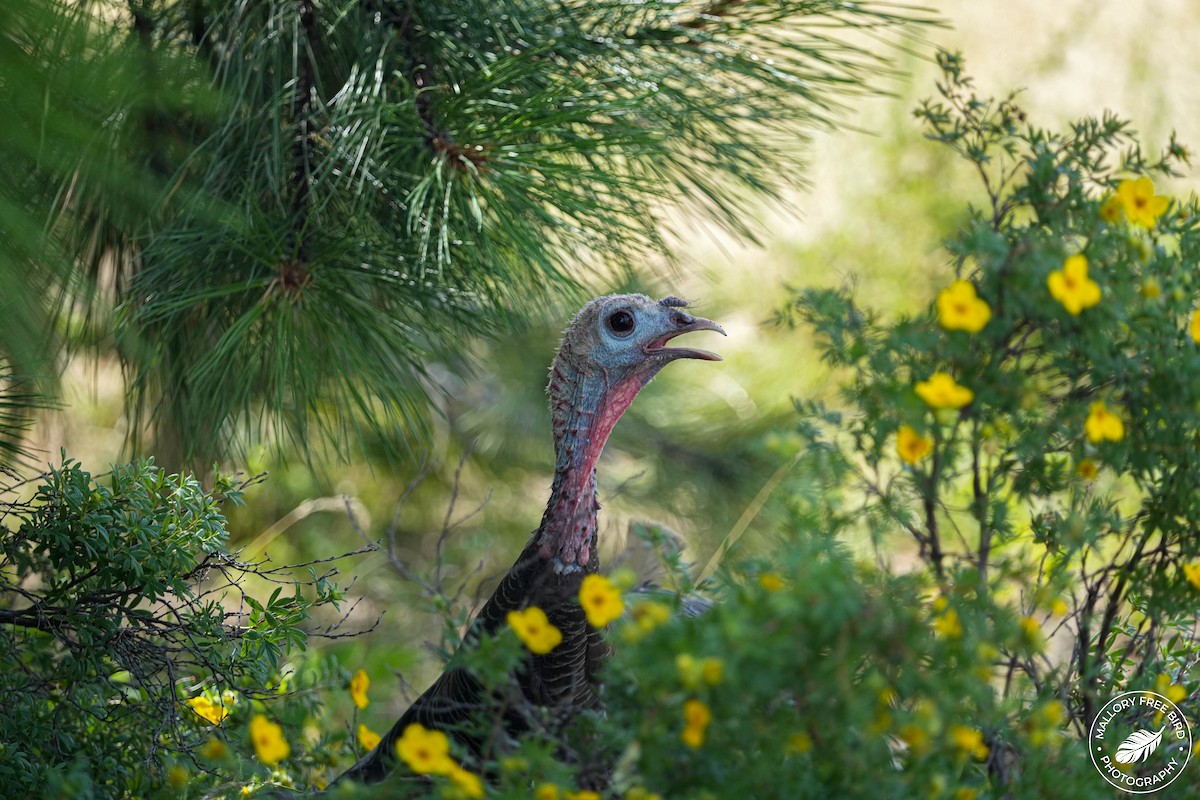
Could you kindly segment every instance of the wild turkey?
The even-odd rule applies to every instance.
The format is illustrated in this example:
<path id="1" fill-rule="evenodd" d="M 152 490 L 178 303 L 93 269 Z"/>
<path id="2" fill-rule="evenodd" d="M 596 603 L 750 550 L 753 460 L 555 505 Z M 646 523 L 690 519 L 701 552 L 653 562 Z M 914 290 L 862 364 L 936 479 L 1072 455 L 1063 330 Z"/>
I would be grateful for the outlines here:
<path id="1" fill-rule="evenodd" d="M 707 330 L 725 333 L 717 323 L 685 313 L 686 301 L 671 296 L 658 301 L 639 294 L 601 296 L 586 304 L 567 327 L 550 371 L 548 388 L 557 462 L 550 496 L 541 523 L 510 570 L 473 620 L 464 647 L 505 624 L 507 612 L 537 605 L 563 634 L 563 641 L 546 655 L 530 655 L 518 677 L 521 693 L 531 705 L 567 711 L 595 705 L 595 671 L 607 651 L 599 632 L 589 626 L 577 599 L 583 577 L 598 570 L 595 465 L 615 424 L 639 392 L 668 362 L 683 358 L 717 361 L 720 356 L 703 350 L 667 347 L 666 342 L 684 333 Z M 463 725 L 480 708 L 481 687 L 467 671 L 452 666 L 409 708 L 375 748 L 340 778 L 370 783 L 384 779 L 394 763 L 394 744 L 411 722 L 446 731 L 478 753 L 482 746 Z M 519 726 L 519 721 L 506 720 L 510 727 Z"/>

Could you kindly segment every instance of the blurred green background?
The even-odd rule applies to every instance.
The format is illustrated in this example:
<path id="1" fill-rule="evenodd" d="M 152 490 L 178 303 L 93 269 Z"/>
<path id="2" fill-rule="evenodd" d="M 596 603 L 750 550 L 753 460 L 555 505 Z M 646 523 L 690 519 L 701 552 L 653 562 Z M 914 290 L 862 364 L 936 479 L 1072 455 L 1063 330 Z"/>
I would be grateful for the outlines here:
<path id="1" fill-rule="evenodd" d="M 696 336 L 696 346 L 714 348 L 726 358 L 722 364 L 687 362 L 670 367 L 640 397 L 615 431 L 599 469 L 602 538 L 615 549 L 632 521 L 654 521 L 679 532 L 688 542 L 688 559 L 704 564 L 733 528 L 747 530 L 742 547 L 767 547 L 797 441 L 790 434 L 794 398 L 817 398 L 837 406 L 837 377 L 816 360 L 807 333 L 770 324 L 790 286 L 855 284 L 864 301 L 899 314 L 925 304 L 950 275 L 941 242 L 979 197 L 966 165 L 924 138 L 910 112 L 934 91 L 931 59 L 935 46 L 962 51 L 984 97 L 1021 89 L 1019 103 L 1047 125 L 1110 109 L 1130 120 L 1151 146 L 1164 146 L 1172 129 L 1186 145 L 1200 142 L 1200 5 L 1188 0 L 1149 0 L 1136 4 L 1096 0 L 996 2 L 963 1 L 928 4 L 947 24 L 910 43 L 884 96 L 861 102 L 840 129 L 818 134 L 787 203 L 758 209 L 758 245 L 738 244 L 713 227 L 678 214 L 673 217 L 677 260 L 632 265 L 640 286 L 594 284 L 597 293 L 629 288 L 690 298 L 701 313 L 724 324 L 729 339 Z M 449 586 L 486 595 L 538 523 L 550 484 L 553 456 L 543 386 L 559 332 L 575 309 L 555 306 L 542 319 L 492 345 L 477 344 L 472 353 L 475 373 L 464 381 L 431 364 L 441 408 L 425 468 L 369 456 L 344 464 L 309 465 L 262 451 L 245 463 L 224 466 L 250 473 L 268 470 L 271 479 L 249 491 L 247 507 L 232 511 L 233 547 L 283 563 L 333 556 L 394 533 L 397 558 L 418 574 L 430 571 L 447 517 L 455 527 L 446 544 L 444 575 Z M 368 627 L 382 614 L 380 626 L 368 636 L 332 643 L 313 641 L 311 658 L 336 652 L 347 669 L 365 667 L 377 686 L 366 721 L 380 730 L 408 703 L 391 676 L 392 672 L 421 689 L 441 667 L 422 644 L 437 637 L 437 618 L 423 611 L 417 589 L 401 577 L 384 550 L 340 562 L 344 582 L 353 583 L 350 627 Z M 117 364 L 76 358 L 65 371 L 62 409 L 41 413 L 31 444 L 51 460 L 61 447 L 96 471 L 124 456 L 123 383 Z M 1177 196 L 1196 191 L 1196 178 L 1191 175 L 1163 188 Z"/>

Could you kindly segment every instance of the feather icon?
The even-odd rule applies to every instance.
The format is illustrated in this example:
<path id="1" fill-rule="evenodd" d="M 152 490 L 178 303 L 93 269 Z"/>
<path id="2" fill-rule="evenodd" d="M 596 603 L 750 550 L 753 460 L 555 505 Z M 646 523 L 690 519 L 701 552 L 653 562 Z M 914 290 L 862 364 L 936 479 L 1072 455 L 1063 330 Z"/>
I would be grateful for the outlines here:
<path id="1" fill-rule="evenodd" d="M 1130 735 L 1118 748 L 1114 759 L 1117 763 L 1130 764 L 1140 761 L 1145 761 L 1154 751 L 1160 743 L 1162 735 L 1165 730 L 1165 726 L 1156 732 L 1149 730 L 1139 730 Z"/>

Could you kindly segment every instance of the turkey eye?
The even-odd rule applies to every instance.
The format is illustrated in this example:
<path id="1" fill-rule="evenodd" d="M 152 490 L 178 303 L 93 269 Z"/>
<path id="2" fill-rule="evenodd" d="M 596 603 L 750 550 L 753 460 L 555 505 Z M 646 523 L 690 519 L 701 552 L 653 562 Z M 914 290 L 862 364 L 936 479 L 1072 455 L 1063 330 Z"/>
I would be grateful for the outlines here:
<path id="1" fill-rule="evenodd" d="M 614 313 L 608 317 L 607 324 L 611 331 L 619 336 L 625 336 L 632 332 L 635 326 L 635 320 L 632 314 L 626 310 L 621 310 Z"/>

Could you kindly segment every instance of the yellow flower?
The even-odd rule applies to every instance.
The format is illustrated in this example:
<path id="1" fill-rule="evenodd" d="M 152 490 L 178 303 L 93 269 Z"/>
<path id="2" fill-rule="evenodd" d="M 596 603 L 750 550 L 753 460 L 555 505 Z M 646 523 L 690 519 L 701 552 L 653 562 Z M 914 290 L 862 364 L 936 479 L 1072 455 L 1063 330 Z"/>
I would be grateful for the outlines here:
<path id="1" fill-rule="evenodd" d="M 705 729 L 692 727 L 689 726 L 684 728 L 681 734 L 681 740 L 689 747 L 693 749 L 698 749 L 703 746 L 705 735 Z"/>
<path id="2" fill-rule="evenodd" d="M 944 329 L 951 330 L 964 330 L 970 333 L 978 332 L 987 324 L 991 315 L 991 310 L 987 302 L 978 297 L 974 285 L 967 281 L 958 280 L 939 292 L 936 299 L 939 322 Z"/>
<path id="3" fill-rule="evenodd" d="M 531 606 L 524 610 L 507 612 L 507 620 L 509 625 L 529 650 L 535 654 L 542 655 L 550 652 L 562 642 L 562 633 L 550 623 L 544 611 L 536 606 Z"/>
<path id="4" fill-rule="evenodd" d="M 691 690 L 696 689 L 703 683 L 713 687 L 722 681 L 724 665 L 721 659 L 709 657 L 699 661 L 686 652 L 676 656 L 676 664 L 680 681 L 684 688 Z"/>
<path id="5" fill-rule="evenodd" d="M 1051 612 L 1057 616 L 1065 616 L 1069 610 L 1068 604 L 1063 599 L 1059 598 L 1054 601 L 1051 607 Z"/>
<path id="6" fill-rule="evenodd" d="M 257 714 L 250 721 L 250 736 L 257 755 L 260 761 L 266 765 L 271 766 L 287 758 L 290 754 L 290 746 L 286 740 L 281 726 L 269 720 L 265 715 Z"/>
<path id="7" fill-rule="evenodd" d="M 1095 480 L 1098 476 L 1098 466 L 1090 459 L 1084 458 L 1079 461 L 1076 467 L 1076 473 L 1082 478 L 1089 481 Z"/>
<path id="8" fill-rule="evenodd" d="M 641 579 L 636 571 L 627 567 L 622 566 L 612 569 L 608 574 L 609 578 L 615 586 L 623 592 L 628 591 L 632 589 L 641 582 Z"/>
<path id="9" fill-rule="evenodd" d="M 330 775 L 328 770 L 314 769 L 309 772 L 309 780 L 312 786 L 316 788 L 319 792 L 327 788 L 329 781 Z"/>
<path id="10" fill-rule="evenodd" d="M 901 460 L 909 464 L 914 465 L 929 454 L 933 444 L 932 440 L 919 434 L 911 426 L 903 425 L 898 429 L 896 448 Z"/>
<path id="11" fill-rule="evenodd" d="M 552 783 L 546 783 L 538 787 L 534 794 L 534 800 L 560 800 L 560 795 L 558 787 Z"/>
<path id="12" fill-rule="evenodd" d="M 1066 712 L 1062 703 L 1057 700 L 1049 700 L 1039 708 L 1038 713 L 1039 720 L 1049 727 L 1056 728 L 1066 719 Z"/>
<path id="13" fill-rule="evenodd" d="M 639 604 L 633 608 L 632 615 L 638 626 L 651 630 L 656 627 L 667 622 L 670 618 L 671 610 L 667 605 L 654 601 L 646 601 Z"/>
<path id="14" fill-rule="evenodd" d="M 608 577 L 592 573 L 583 579 L 579 594 L 579 600 L 586 614 L 589 624 L 597 628 L 604 627 L 622 614 L 624 606 L 620 591 Z"/>
<path id="15" fill-rule="evenodd" d="M 923 728 L 915 724 L 909 723 L 900 728 L 898 732 L 899 738 L 907 744 L 914 755 L 919 756 L 925 754 L 930 748 L 930 738 L 928 732 Z"/>
<path id="16" fill-rule="evenodd" d="M 971 755 L 980 760 L 988 758 L 989 747 L 984 743 L 981 732 L 977 729 L 961 725 L 951 725 L 948 732 L 950 740 L 962 754 Z"/>
<path id="17" fill-rule="evenodd" d="M 1052 271 L 1048 276 L 1047 284 L 1052 297 L 1060 302 L 1070 315 L 1079 315 L 1082 310 L 1097 305 L 1100 301 L 1102 294 L 1099 285 L 1088 277 L 1088 260 L 1083 254 L 1075 254 L 1065 259 L 1061 270 Z"/>
<path id="18" fill-rule="evenodd" d="M 1165 674 L 1160 674 L 1156 680 L 1155 688 L 1155 692 L 1165 697 L 1173 703 L 1180 703 L 1188 696 L 1188 692 L 1184 686 L 1174 683 L 1169 675 Z"/>
<path id="19" fill-rule="evenodd" d="M 1019 626 L 1025 638 L 1027 644 L 1031 645 L 1034 650 L 1038 651 L 1042 650 L 1045 644 L 1041 626 L 1037 620 L 1031 616 L 1025 615 L 1019 621 Z"/>
<path id="20" fill-rule="evenodd" d="M 526 759 L 514 756 L 503 757 L 500 763 L 502 771 L 509 773 L 520 774 L 529 771 L 529 763 Z"/>
<path id="21" fill-rule="evenodd" d="M 915 390 L 918 395 L 926 404 L 935 409 L 958 409 L 972 402 L 974 395 L 973 391 L 959 384 L 947 373 L 939 371 L 932 374 L 928 380 L 916 382 Z"/>
<path id="22" fill-rule="evenodd" d="M 1184 564 L 1182 568 L 1185 576 L 1195 589 L 1200 590 L 1200 562 L 1193 562 L 1188 564 Z"/>
<path id="23" fill-rule="evenodd" d="M 476 774 L 464 769 L 458 765 L 454 765 L 448 774 L 449 778 L 466 797 L 476 799 L 485 797 L 482 779 Z"/>
<path id="24" fill-rule="evenodd" d="M 360 745 L 364 750 L 369 751 L 374 750 L 381 740 L 381 736 L 372 731 L 364 724 L 360 723 L 357 730 L 357 738 Z"/>
<path id="25" fill-rule="evenodd" d="M 813 743 L 811 738 L 807 733 L 799 732 L 790 736 L 786 748 L 787 751 L 798 754 L 809 752 L 812 748 Z"/>
<path id="26" fill-rule="evenodd" d="M 704 659 L 702 666 L 702 677 L 705 683 L 711 686 L 715 686 L 722 680 L 723 674 L 723 663 L 721 659 L 709 657 Z"/>
<path id="27" fill-rule="evenodd" d="M 1200 344 L 1200 309 L 1197 309 L 1192 315 L 1190 319 L 1189 330 L 1190 337 L 1194 343 Z"/>
<path id="28" fill-rule="evenodd" d="M 661 796 L 637 785 L 629 789 L 625 794 L 623 800 L 662 800 Z"/>
<path id="29" fill-rule="evenodd" d="M 1114 194 L 1105 199 L 1100 208 L 1099 212 L 1102 219 L 1111 224 L 1115 224 L 1123 218 L 1124 214 L 1123 204 L 1118 196 Z"/>
<path id="30" fill-rule="evenodd" d="M 1167 209 L 1170 203 L 1169 197 L 1155 195 L 1153 183 L 1150 178 L 1143 176 L 1135 180 L 1127 179 L 1120 182 L 1116 195 L 1121 204 L 1125 216 L 1133 223 L 1148 228 L 1154 228 L 1158 219 Z"/>
<path id="31" fill-rule="evenodd" d="M 1090 404 L 1088 416 L 1085 422 L 1085 432 L 1090 442 L 1097 443 L 1106 440 L 1116 442 L 1124 438 L 1124 426 L 1120 417 L 1109 411 L 1103 401 L 1097 401 Z"/>
<path id="32" fill-rule="evenodd" d="M 186 768 L 179 764 L 175 764 L 168 769 L 167 779 L 169 784 L 176 789 L 181 789 L 187 784 L 188 778 L 188 772 Z"/>
<path id="33" fill-rule="evenodd" d="M 771 572 L 760 574 L 758 581 L 761 587 L 768 592 L 777 592 L 783 589 L 785 585 L 785 581 L 778 574 Z"/>
<path id="34" fill-rule="evenodd" d="M 625 625 L 621 632 L 626 641 L 633 643 L 639 641 L 655 629 L 669 620 L 671 615 L 671 609 L 665 604 L 654 601 L 645 601 L 633 606 L 631 613 L 632 624 Z"/>
<path id="35" fill-rule="evenodd" d="M 215 737 L 210 737 L 199 749 L 199 754 L 206 759 L 217 760 L 225 757 L 228 752 L 228 747 L 224 741 Z"/>
<path id="36" fill-rule="evenodd" d="M 369 677 L 364 669 L 359 669 L 353 676 L 350 681 L 349 690 L 353 701 L 357 708 L 361 710 L 367 708 L 369 701 L 367 694 L 370 683 Z"/>
<path id="37" fill-rule="evenodd" d="M 696 749 L 700 748 L 704 743 L 706 730 L 712 719 L 711 711 L 707 705 L 697 699 L 688 699 L 683 705 L 684 728 L 680 738 L 689 747 Z"/>
<path id="38" fill-rule="evenodd" d="M 250 797 L 253 791 L 249 785 L 244 785 L 241 790 L 241 797 Z"/>
<path id="39" fill-rule="evenodd" d="M 407 726 L 395 746 L 397 755 L 405 762 L 414 773 L 447 775 L 457 766 L 449 754 L 449 739 L 443 732 L 427 729 L 419 723 L 412 723 Z"/>
<path id="40" fill-rule="evenodd" d="M 688 653 L 681 653 L 676 656 L 676 662 L 677 672 L 682 685 L 688 689 L 694 689 L 698 687 L 701 677 L 701 667 L 693 656 Z"/>
<path id="41" fill-rule="evenodd" d="M 188 700 L 187 703 L 193 710 L 197 714 L 212 724 L 220 724 L 229 714 L 229 710 L 222 705 L 215 704 L 206 697 L 202 696 L 198 696 Z"/>
<path id="42" fill-rule="evenodd" d="M 953 796 L 953 800 L 975 800 L 977 794 L 977 790 L 973 788 L 957 788 Z"/>
<path id="43" fill-rule="evenodd" d="M 935 617 L 932 624 L 933 630 L 939 635 L 949 638 L 957 638 L 962 635 L 963 629 L 960 621 L 955 609 L 950 608 L 943 613 Z"/>
<path id="44" fill-rule="evenodd" d="M 601 795 L 595 791 L 587 790 L 582 790 L 578 791 L 569 791 L 565 793 L 565 800 L 602 800 Z"/>

